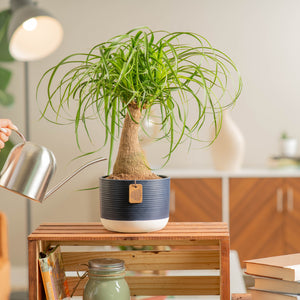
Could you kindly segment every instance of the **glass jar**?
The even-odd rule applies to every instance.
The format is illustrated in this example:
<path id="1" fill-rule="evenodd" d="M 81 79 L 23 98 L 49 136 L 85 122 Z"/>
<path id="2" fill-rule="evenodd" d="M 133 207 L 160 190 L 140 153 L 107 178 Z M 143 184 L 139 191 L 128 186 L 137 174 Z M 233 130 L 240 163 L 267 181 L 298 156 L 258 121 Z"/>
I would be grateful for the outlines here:
<path id="1" fill-rule="evenodd" d="M 85 287 L 83 296 L 83 300 L 130 300 L 130 293 L 129 288 L 125 279 L 125 270 L 124 261 L 118 259 L 104 258 L 99 259 L 93 259 L 88 262 L 88 275 L 89 279 Z"/>

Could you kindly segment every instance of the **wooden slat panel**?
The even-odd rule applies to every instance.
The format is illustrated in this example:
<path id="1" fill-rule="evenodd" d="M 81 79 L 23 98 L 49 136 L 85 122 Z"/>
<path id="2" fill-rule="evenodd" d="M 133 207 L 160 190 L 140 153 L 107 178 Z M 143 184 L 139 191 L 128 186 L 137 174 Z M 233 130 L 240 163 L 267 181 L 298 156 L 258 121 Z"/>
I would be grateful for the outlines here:
<path id="1" fill-rule="evenodd" d="M 42 229 L 53 228 L 57 228 L 65 230 L 74 229 L 84 230 L 87 228 L 93 228 L 98 230 L 102 230 L 105 232 L 109 232 L 102 226 L 100 222 L 93 222 L 89 223 L 84 222 L 80 223 L 44 223 L 39 226 L 36 230 Z M 169 222 L 165 228 L 164 230 L 171 230 L 175 228 L 184 231 L 186 231 L 189 227 L 194 228 L 216 228 L 214 229 L 223 228 L 221 227 L 226 228 L 226 223 L 218 222 Z"/>
<path id="2" fill-rule="evenodd" d="M 207 232 L 213 232 L 218 233 L 227 231 L 227 225 L 224 223 L 203 223 L 199 222 L 189 223 L 169 223 L 163 230 L 145 234 L 139 234 L 142 239 L 145 235 L 149 236 L 158 236 L 164 234 L 171 233 L 175 233 L 179 234 L 188 233 L 202 232 L 204 234 Z M 92 226 L 88 224 L 84 224 L 70 225 L 67 222 L 65 225 L 49 224 L 43 224 L 38 227 L 31 235 L 33 236 L 37 234 L 51 233 L 66 234 L 72 234 L 76 235 L 81 233 L 105 235 L 106 234 L 121 235 L 119 233 L 107 231 L 100 223 Z M 122 236 L 129 234 L 120 233 Z"/>
<path id="3" fill-rule="evenodd" d="M 40 225 L 28 238 L 28 240 L 45 240 L 66 241 L 70 240 L 74 241 L 103 240 L 109 241 L 120 240 L 168 240 L 203 240 L 207 239 L 212 240 L 217 240 L 229 236 L 227 225 L 221 222 L 211 223 L 182 223 L 169 223 L 163 230 L 144 234 L 131 234 L 111 232 L 106 230 L 100 223 L 96 224 L 80 223 L 67 224 L 69 223 L 55 224 L 48 223 Z"/>
<path id="4" fill-rule="evenodd" d="M 116 258 L 124 260 L 126 265 L 126 269 L 135 271 L 142 270 L 171 270 L 216 269 L 220 269 L 219 258 L 219 251 L 215 250 L 189 250 L 185 251 L 126 251 L 92 252 L 62 252 L 65 269 L 67 271 L 86 270 L 86 267 L 79 265 L 82 264 L 87 264 L 88 260 L 98 258 Z"/>
<path id="5" fill-rule="evenodd" d="M 249 259 L 279 255 L 283 254 L 284 247 L 282 222 L 283 224 L 283 216 L 282 212 L 278 212 L 276 208 L 277 202 L 277 191 L 282 189 L 282 179 L 278 178 L 235 178 L 230 180 L 230 220 L 231 248 L 238 251 L 242 266 L 244 266 L 243 261 Z"/>
<path id="6" fill-rule="evenodd" d="M 230 256 L 229 252 L 230 250 L 230 243 L 229 239 L 227 240 L 222 240 L 221 243 L 220 260 L 220 273 L 222 274 L 220 283 L 221 299 L 229 299 L 230 297 L 230 260 L 229 256 Z"/>
<path id="7" fill-rule="evenodd" d="M 220 222 L 169 222 L 166 227 L 168 228 L 172 228 L 177 227 L 186 229 L 191 226 L 192 227 L 198 227 L 196 226 L 205 227 L 219 227 L 221 226 L 226 227 L 226 223 Z M 56 223 L 50 222 L 46 222 L 41 224 L 38 228 L 46 226 L 55 227 L 61 227 L 61 226 L 65 227 L 71 226 L 86 227 L 102 227 L 100 222 L 54 222 Z"/>
<path id="8" fill-rule="evenodd" d="M 39 249 L 38 251 L 38 242 L 34 241 L 29 241 L 28 244 L 28 253 L 29 283 L 29 299 L 42 299 L 43 288 L 42 283 L 41 275 L 39 271 L 38 261 L 37 261 Z"/>
<path id="9" fill-rule="evenodd" d="M 103 240 L 92 240 L 94 239 L 86 240 L 74 240 L 70 239 L 66 240 L 62 240 L 57 238 L 52 238 L 54 239 L 50 239 L 51 245 L 55 245 L 59 244 L 63 246 L 109 246 L 107 245 L 114 246 L 133 246 L 131 245 L 140 246 L 185 246 L 183 247 L 190 246 L 194 246 L 205 247 L 209 246 L 214 248 L 219 247 L 219 240 L 192 240 L 194 239 L 188 240 L 147 240 L 109 240 L 111 241 Z"/>
<path id="10" fill-rule="evenodd" d="M 220 281 L 218 276 L 127 276 L 126 280 L 128 283 L 130 290 L 132 296 L 137 295 L 148 295 L 150 296 L 161 295 L 220 295 Z M 83 294 L 83 290 L 86 283 L 87 279 L 83 279 L 80 283 L 74 295 L 78 296 Z M 69 277 L 68 282 L 71 292 L 78 281 L 78 278 L 74 277 Z"/>
<path id="11" fill-rule="evenodd" d="M 220 292 L 220 281 L 218 276 L 140 276 L 136 277 L 125 277 L 129 285 L 132 295 L 199 295 L 218 295 Z"/>

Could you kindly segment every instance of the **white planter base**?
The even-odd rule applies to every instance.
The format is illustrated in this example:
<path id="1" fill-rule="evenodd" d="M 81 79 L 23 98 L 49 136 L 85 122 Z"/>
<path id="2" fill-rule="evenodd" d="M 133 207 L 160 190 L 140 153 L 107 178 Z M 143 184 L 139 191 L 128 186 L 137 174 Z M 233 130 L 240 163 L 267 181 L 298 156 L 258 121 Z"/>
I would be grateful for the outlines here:
<path id="1" fill-rule="evenodd" d="M 162 229 L 167 225 L 169 218 L 159 219 L 155 220 L 137 221 L 126 221 L 112 220 L 101 218 L 101 222 L 106 229 L 112 231 L 127 233 L 139 233 L 157 231 Z"/>

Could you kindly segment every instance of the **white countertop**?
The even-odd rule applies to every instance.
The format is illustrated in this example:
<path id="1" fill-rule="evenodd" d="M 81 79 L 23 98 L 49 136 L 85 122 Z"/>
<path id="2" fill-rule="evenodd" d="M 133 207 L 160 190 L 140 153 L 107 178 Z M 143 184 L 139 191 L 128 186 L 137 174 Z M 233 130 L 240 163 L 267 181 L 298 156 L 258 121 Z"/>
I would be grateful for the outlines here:
<path id="1" fill-rule="evenodd" d="M 156 173 L 160 175 L 164 175 L 169 176 L 172 178 L 225 178 L 229 178 L 263 177 L 300 177 L 300 169 L 289 168 L 283 169 L 259 168 L 246 168 L 235 172 L 219 171 L 212 169 L 163 169 Z"/>

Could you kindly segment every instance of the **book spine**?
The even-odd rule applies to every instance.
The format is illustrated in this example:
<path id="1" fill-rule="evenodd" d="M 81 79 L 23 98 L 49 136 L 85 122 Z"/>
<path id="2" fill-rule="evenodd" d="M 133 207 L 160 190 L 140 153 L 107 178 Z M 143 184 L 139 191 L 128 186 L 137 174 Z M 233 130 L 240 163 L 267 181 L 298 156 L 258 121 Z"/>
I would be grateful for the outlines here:
<path id="1" fill-rule="evenodd" d="M 56 299 L 60 300 L 70 296 L 67 280 L 65 275 L 63 263 L 61 255 L 60 248 L 58 247 L 50 254 L 49 255 L 49 264 L 52 268 L 52 277 L 54 289 L 55 289 Z"/>
<path id="2" fill-rule="evenodd" d="M 41 272 L 42 278 L 43 283 L 47 300 L 55 300 L 57 299 L 55 295 L 53 280 L 52 279 L 53 277 L 51 268 L 49 266 L 49 259 L 47 258 L 41 258 L 40 260 L 39 258 Z"/>
<path id="3" fill-rule="evenodd" d="M 288 268 L 292 269 L 294 273 L 293 280 L 294 281 L 299 281 L 300 279 L 300 266 L 298 265 L 294 266 L 288 266 Z"/>

